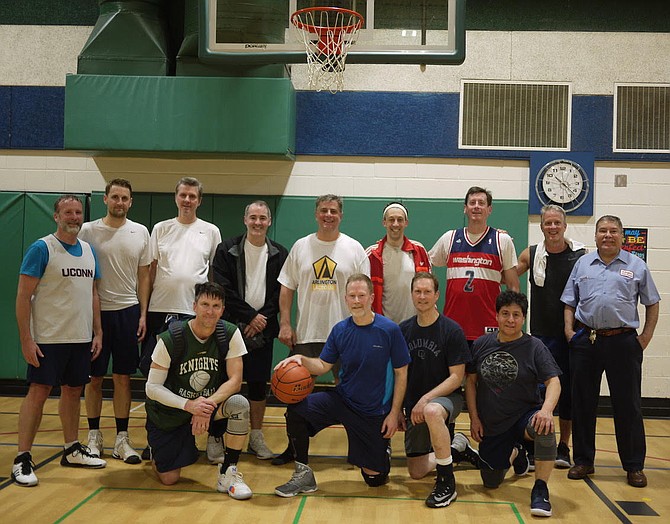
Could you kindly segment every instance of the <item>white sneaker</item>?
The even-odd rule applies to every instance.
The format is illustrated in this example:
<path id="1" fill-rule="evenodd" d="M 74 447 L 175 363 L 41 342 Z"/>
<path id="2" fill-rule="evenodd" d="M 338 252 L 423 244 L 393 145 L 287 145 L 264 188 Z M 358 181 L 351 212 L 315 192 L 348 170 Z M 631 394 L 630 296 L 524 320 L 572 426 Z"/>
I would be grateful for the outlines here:
<path id="1" fill-rule="evenodd" d="M 99 430 L 90 430 L 88 434 L 88 439 L 87 446 L 89 449 L 91 454 L 102 458 L 103 452 L 103 433 Z"/>
<path id="2" fill-rule="evenodd" d="M 113 458 L 122 460 L 128 464 L 138 464 L 142 462 L 141 457 L 131 445 L 127 431 L 122 431 L 117 434 L 113 454 Z"/>
<path id="3" fill-rule="evenodd" d="M 64 451 L 61 460 L 61 465 L 68 467 L 76 467 L 98 469 L 106 467 L 106 461 L 102 459 L 98 456 L 91 453 L 89 447 L 83 446 L 80 442 L 76 442 Z"/>
<path id="4" fill-rule="evenodd" d="M 38 479 L 34 472 L 35 465 L 32 461 L 32 457 L 29 452 L 25 452 L 17 456 L 12 467 L 11 477 L 19 486 L 28 487 L 36 486 L 38 483 Z"/>
<path id="5" fill-rule="evenodd" d="M 261 460 L 265 460 L 272 459 L 274 455 L 267 445 L 264 439 L 263 433 L 259 431 L 256 434 L 252 429 L 252 433 L 250 435 L 248 447 L 248 452 L 255 454 L 257 458 Z"/>
<path id="6" fill-rule="evenodd" d="M 231 497 L 238 500 L 244 500 L 252 497 L 252 491 L 244 481 L 242 473 L 238 472 L 236 465 L 232 465 L 227 468 L 226 473 L 220 473 L 218 479 L 216 490 L 219 492 L 226 493 Z"/>
<path id="7" fill-rule="evenodd" d="M 221 464 L 224 462 L 225 454 L 225 449 L 224 444 L 223 437 L 216 437 L 209 435 L 207 441 L 207 451 L 206 449 L 207 459 L 213 464 Z"/>

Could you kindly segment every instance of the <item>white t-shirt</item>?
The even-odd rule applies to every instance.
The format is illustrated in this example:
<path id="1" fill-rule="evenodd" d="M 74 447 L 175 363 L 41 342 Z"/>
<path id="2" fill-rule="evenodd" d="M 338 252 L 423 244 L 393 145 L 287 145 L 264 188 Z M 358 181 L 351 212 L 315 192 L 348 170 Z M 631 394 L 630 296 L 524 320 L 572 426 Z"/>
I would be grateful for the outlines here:
<path id="1" fill-rule="evenodd" d="M 247 240 L 245 240 L 244 250 L 245 264 L 245 274 L 246 278 L 245 287 L 245 301 L 256 310 L 260 310 L 265 305 L 266 289 L 266 273 L 268 258 L 268 247 L 266 243 L 259 247 L 253 245 Z"/>
<path id="2" fill-rule="evenodd" d="M 416 311 L 412 302 L 411 289 L 411 281 L 415 274 L 415 266 L 412 253 L 402 251 L 400 247 L 394 247 L 386 243 L 382 255 L 383 262 L 384 280 L 382 303 L 383 315 L 397 323 L 399 323 L 415 315 Z"/>
<path id="3" fill-rule="evenodd" d="M 145 226 L 127 219 L 124 225 L 118 228 L 105 225 L 102 219 L 83 224 L 78 236 L 93 246 L 99 262 L 101 273 L 101 278 L 97 285 L 102 311 L 113 311 L 123 309 L 139 303 L 137 296 L 137 279 L 138 267 L 151 265 L 151 258 L 149 248 L 149 232 Z"/>
<path id="4" fill-rule="evenodd" d="M 237 357 L 241 357 L 248 352 L 244 343 L 241 332 L 238 328 L 229 340 L 229 349 L 226 355 L 226 360 Z M 170 369 L 171 358 L 163 340 L 159 337 L 156 345 L 152 354 L 152 361 L 158 365 Z M 205 343 L 207 341 L 199 338 L 193 334 L 196 339 L 201 343 Z"/>
<path id="5" fill-rule="evenodd" d="M 363 248 L 359 242 L 343 233 L 334 241 L 327 242 L 319 240 L 314 233 L 296 241 L 291 250 L 278 278 L 282 285 L 297 292 L 297 309 L 296 334 L 298 343 L 325 342 L 332 327 L 349 315 L 344 298 L 347 278 L 353 274 L 358 273 L 370 274 L 369 262 Z"/>
<path id="6" fill-rule="evenodd" d="M 200 219 L 190 224 L 181 224 L 174 218 L 155 224 L 150 239 L 150 253 L 152 261 L 157 260 L 156 274 L 149 306 L 149 312 L 165 312 L 187 314 L 192 314 L 195 284 L 208 281 L 208 273 L 221 237 L 218 227 Z"/>

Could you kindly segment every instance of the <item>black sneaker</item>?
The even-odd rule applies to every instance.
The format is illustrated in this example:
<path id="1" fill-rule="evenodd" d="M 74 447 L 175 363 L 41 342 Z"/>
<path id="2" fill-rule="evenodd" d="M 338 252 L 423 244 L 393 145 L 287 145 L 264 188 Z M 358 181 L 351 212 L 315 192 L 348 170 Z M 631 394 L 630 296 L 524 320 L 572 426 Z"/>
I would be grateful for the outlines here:
<path id="1" fill-rule="evenodd" d="M 453 476 L 451 479 L 437 479 L 431 493 L 425 501 L 426 506 L 433 508 L 446 507 L 457 498 L 457 493 L 455 487 L 455 480 Z"/>
<path id="2" fill-rule="evenodd" d="M 279 465 L 283 465 L 294 461 L 295 459 L 291 448 L 289 446 L 284 452 L 278 455 L 272 459 L 271 464 L 276 466 Z"/>
<path id="3" fill-rule="evenodd" d="M 520 444 L 515 444 L 515 447 L 518 451 L 517 457 L 513 460 L 513 467 L 515 475 L 520 476 L 524 475 L 528 473 L 530 468 L 530 464 L 528 458 L 528 454 L 524 446 Z"/>
<path id="4" fill-rule="evenodd" d="M 551 504 L 549 498 L 549 491 L 545 482 L 537 479 L 531 493 L 531 515 L 541 517 L 551 517 L 552 513 Z"/>
<path id="5" fill-rule="evenodd" d="M 563 442 L 559 442 L 557 449 L 557 455 L 555 461 L 555 467 L 561 469 L 566 469 L 572 467 L 570 456 L 570 450 L 568 446 Z"/>
<path id="6" fill-rule="evenodd" d="M 93 455 L 88 447 L 83 445 L 79 442 L 76 442 L 64 451 L 60 462 L 62 466 L 98 469 L 106 467 L 106 461 L 102 459 L 97 455 Z"/>
<path id="7" fill-rule="evenodd" d="M 451 451 L 454 463 L 467 462 L 476 468 L 480 470 L 480 459 L 478 451 L 471 446 L 468 438 L 461 432 L 455 434 L 452 440 Z"/>
<path id="8" fill-rule="evenodd" d="M 152 459 L 152 453 L 151 448 L 148 444 L 143 450 L 141 454 L 141 459 L 145 461 L 151 461 Z"/>

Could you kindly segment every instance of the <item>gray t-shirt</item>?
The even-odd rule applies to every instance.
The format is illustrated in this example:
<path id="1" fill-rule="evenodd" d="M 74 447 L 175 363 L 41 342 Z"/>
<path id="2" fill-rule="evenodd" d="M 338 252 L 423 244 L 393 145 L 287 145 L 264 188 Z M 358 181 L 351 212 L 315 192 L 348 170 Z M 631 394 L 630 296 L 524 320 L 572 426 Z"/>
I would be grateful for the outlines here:
<path id="1" fill-rule="evenodd" d="M 494 436 L 505 432 L 516 423 L 523 414 L 533 409 L 539 409 L 542 401 L 538 385 L 555 376 L 559 376 L 561 371 L 549 351 L 541 341 L 527 334 L 512 342 L 499 342 L 495 333 L 478 338 L 472 346 L 473 360 L 466 368 L 468 374 L 478 374 L 477 391 L 477 408 L 486 436 Z"/>

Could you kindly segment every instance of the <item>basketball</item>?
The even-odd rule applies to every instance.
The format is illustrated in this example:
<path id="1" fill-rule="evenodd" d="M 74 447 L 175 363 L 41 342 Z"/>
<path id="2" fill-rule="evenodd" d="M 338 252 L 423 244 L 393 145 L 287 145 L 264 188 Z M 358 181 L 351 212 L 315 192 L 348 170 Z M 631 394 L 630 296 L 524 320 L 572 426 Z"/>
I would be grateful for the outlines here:
<path id="1" fill-rule="evenodd" d="M 306 396 L 312 392 L 314 386 L 314 382 L 308 370 L 295 362 L 291 362 L 285 366 L 276 370 L 272 376 L 271 385 L 271 389 L 274 396 L 281 402 L 288 404 L 293 404 L 302 401 Z"/>
<path id="2" fill-rule="evenodd" d="M 204 371 L 200 370 L 192 373 L 189 379 L 189 383 L 191 387 L 194 391 L 199 392 L 209 383 L 210 379 L 210 374 Z"/>

